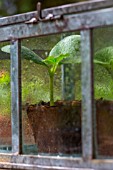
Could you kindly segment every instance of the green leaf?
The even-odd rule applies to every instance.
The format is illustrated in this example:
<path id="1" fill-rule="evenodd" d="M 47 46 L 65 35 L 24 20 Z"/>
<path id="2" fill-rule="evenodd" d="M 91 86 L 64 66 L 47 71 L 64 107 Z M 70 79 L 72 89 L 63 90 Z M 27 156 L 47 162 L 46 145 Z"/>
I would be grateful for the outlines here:
<path id="1" fill-rule="evenodd" d="M 106 47 L 99 50 L 95 53 L 94 58 L 94 63 L 98 64 L 104 67 L 105 69 L 106 67 L 106 69 L 111 76 L 113 80 L 113 47 L 111 46 L 107 47 Z"/>
<path id="2" fill-rule="evenodd" d="M 48 65 L 52 65 L 55 64 L 56 61 L 54 56 L 49 56 L 44 60 L 43 61 L 44 63 Z"/>
<path id="3" fill-rule="evenodd" d="M 113 47 L 111 46 L 107 47 L 106 47 L 99 50 L 95 53 L 94 58 L 94 59 L 99 61 L 103 63 L 103 64 L 106 63 L 110 63 L 110 60 L 113 59 Z"/>
<path id="4" fill-rule="evenodd" d="M 58 63 L 59 64 L 63 59 L 68 57 L 69 56 L 68 52 L 67 54 L 62 54 L 58 56 L 55 57 L 56 63 Z"/>
<path id="5" fill-rule="evenodd" d="M 96 64 L 103 65 L 101 66 L 105 67 L 110 63 L 106 62 L 103 62 L 95 59 L 92 61 Z"/>
<path id="6" fill-rule="evenodd" d="M 53 56 L 49 56 L 44 60 L 43 61 L 44 63 L 48 65 L 53 65 L 61 63 L 59 62 L 61 61 L 65 58 L 69 56 L 69 54 L 62 54 L 60 55 L 55 57 Z"/>
<path id="7" fill-rule="evenodd" d="M 69 54 L 68 57 L 64 58 L 64 60 L 62 60 L 62 62 L 63 64 L 68 63 L 81 63 L 81 52 L 80 52 L 81 50 L 80 45 L 81 39 L 80 35 L 72 35 L 68 36 L 63 39 L 56 44 L 52 49 L 49 54 L 49 56 L 53 56 L 56 57 L 61 55 L 62 54 Z"/>
<path id="8" fill-rule="evenodd" d="M 21 49 L 21 55 L 22 59 L 30 60 L 36 63 L 37 64 L 43 65 L 46 66 L 45 63 L 42 62 L 43 59 L 40 57 L 38 55 L 28 48 L 24 46 L 22 46 Z M 10 53 L 10 45 L 7 45 L 3 47 L 2 46 L 1 50 L 6 53 Z"/>
<path id="9" fill-rule="evenodd" d="M 53 75 L 54 74 L 60 62 L 61 61 L 65 58 L 69 56 L 69 54 L 62 54 L 60 55 L 55 57 L 53 56 L 49 56 L 44 60 L 43 61 L 48 67 L 49 69 L 49 73 L 50 71 Z"/>
<path id="10" fill-rule="evenodd" d="M 55 60 L 55 63 L 51 69 L 52 72 L 55 73 L 58 66 L 60 62 L 61 61 L 65 58 L 69 56 L 68 54 L 63 54 L 65 55 L 62 54 L 56 57 L 55 58 L 56 62 Z"/>

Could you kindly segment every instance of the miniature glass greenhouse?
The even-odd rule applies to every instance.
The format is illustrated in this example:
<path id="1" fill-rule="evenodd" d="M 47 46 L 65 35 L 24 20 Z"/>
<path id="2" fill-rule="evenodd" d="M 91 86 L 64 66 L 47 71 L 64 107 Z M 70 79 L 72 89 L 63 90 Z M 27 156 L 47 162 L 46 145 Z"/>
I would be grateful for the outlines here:
<path id="1" fill-rule="evenodd" d="M 57 7 L 41 10 L 41 3 L 37 3 L 37 11 L 8 17 L 0 18 L 0 91 L 1 95 L 0 100 L 0 108 L 1 112 L 0 117 L 0 168 L 15 169 L 68 169 L 85 168 L 98 170 L 104 169 L 111 170 L 113 166 L 113 102 L 113 16 L 113 0 L 95 0 L 79 3 L 75 3 Z"/>

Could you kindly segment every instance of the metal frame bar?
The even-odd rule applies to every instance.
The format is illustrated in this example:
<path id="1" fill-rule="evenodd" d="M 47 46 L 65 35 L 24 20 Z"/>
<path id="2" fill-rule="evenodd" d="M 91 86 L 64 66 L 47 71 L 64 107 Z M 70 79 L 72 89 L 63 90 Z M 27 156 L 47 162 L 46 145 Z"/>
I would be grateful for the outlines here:
<path id="1" fill-rule="evenodd" d="M 113 17 L 110 16 L 113 16 L 113 8 L 108 8 L 110 9 L 104 9 L 96 11 L 82 13 L 80 14 L 65 15 L 63 18 L 63 19 L 51 21 L 43 22 L 39 22 L 36 24 L 27 24 L 23 23 L 6 26 L 0 28 L 0 41 L 7 41 L 11 39 L 12 37 L 16 39 L 19 39 L 31 37 L 45 35 L 54 34 L 68 31 L 74 31 L 78 30 L 87 29 L 96 28 L 100 26 L 108 26 L 113 25 Z M 74 24 L 75 23 L 77 24 Z"/>
<path id="2" fill-rule="evenodd" d="M 19 154 L 22 153 L 22 122 L 21 99 L 21 59 L 20 55 L 21 45 L 20 40 L 12 40 L 11 43 L 11 99 L 12 99 L 11 101 L 12 105 L 11 103 L 12 122 L 12 152 L 15 153 Z"/>
<path id="3" fill-rule="evenodd" d="M 10 169 L 12 168 L 19 169 L 17 168 L 26 169 L 33 169 L 34 167 L 34 170 L 40 168 L 43 170 L 44 168 L 44 170 L 48 168 L 49 169 L 55 170 L 59 169 L 63 169 L 68 170 L 68 169 L 72 170 L 77 168 L 80 170 L 83 168 L 89 169 L 92 170 L 112 170 L 113 168 L 113 161 L 111 158 L 110 160 L 106 159 L 94 159 L 86 161 L 88 160 L 83 160 L 79 158 L 69 157 L 61 157 L 47 156 L 43 156 L 37 155 L 39 156 L 27 155 L 18 155 L 4 154 L 0 154 L 0 160 L 4 159 L 3 160 L 3 163 L 1 160 L 0 164 L 0 168 L 6 168 Z"/>
<path id="4" fill-rule="evenodd" d="M 76 3 L 65 5 L 60 6 L 58 7 L 50 8 L 42 10 L 42 17 L 46 17 L 49 13 L 52 13 L 54 15 L 63 15 L 67 14 L 78 13 L 82 12 L 82 13 L 86 11 L 96 10 L 104 8 L 108 8 L 113 7 L 113 1 L 111 0 L 95 0 L 91 1 L 88 1 L 84 2 Z M 36 17 L 37 13 L 37 11 L 33 11 L 35 12 L 31 12 L 17 15 L 6 17 L 0 18 L 0 26 L 4 26 L 14 24 L 25 22 L 26 20 L 30 20 L 31 18 Z"/>
<path id="5" fill-rule="evenodd" d="M 89 160 L 93 158 L 93 129 L 92 124 L 93 124 L 92 120 L 93 114 L 93 107 L 94 109 L 93 101 L 94 97 L 93 96 L 93 66 L 92 49 L 92 30 L 82 30 L 81 33 L 81 45 L 82 63 L 82 75 L 81 73 L 82 79 L 82 147 L 83 159 L 87 159 Z"/>
<path id="6" fill-rule="evenodd" d="M 42 16 L 45 16 L 49 14 L 50 13 L 54 14 L 55 15 L 63 15 L 67 14 L 78 13 L 82 12 L 82 13 L 87 11 L 87 12 L 92 10 L 96 10 L 100 9 L 105 8 L 113 7 L 113 1 L 111 0 L 94 0 L 92 1 L 88 0 L 90 1 L 76 3 L 74 4 L 70 4 L 54 8 L 47 9 L 42 11 Z"/>

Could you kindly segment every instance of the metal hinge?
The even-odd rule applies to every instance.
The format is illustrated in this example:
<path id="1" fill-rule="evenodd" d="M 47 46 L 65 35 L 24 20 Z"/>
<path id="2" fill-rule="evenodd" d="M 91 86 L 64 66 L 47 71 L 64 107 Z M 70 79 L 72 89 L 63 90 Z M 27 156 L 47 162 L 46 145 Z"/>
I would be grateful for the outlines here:
<path id="1" fill-rule="evenodd" d="M 52 13 L 48 14 L 45 18 L 42 18 L 41 9 L 41 4 L 39 1 L 37 4 L 37 15 L 32 18 L 28 21 L 24 22 L 27 24 L 34 24 L 39 22 L 43 22 L 55 20 L 63 19 L 63 15 L 53 15 Z"/>

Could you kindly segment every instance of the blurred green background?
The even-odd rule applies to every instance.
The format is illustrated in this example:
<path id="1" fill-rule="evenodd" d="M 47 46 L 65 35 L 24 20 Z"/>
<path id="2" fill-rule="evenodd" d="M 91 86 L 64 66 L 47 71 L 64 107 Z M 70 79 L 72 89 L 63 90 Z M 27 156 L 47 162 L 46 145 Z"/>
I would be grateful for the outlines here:
<path id="1" fill-rule="evenodd" d="M 17 14 L 31 11 L 35 11 L 36 9 L 36 5 L 38 1 L 38 0 L 4 0 L 0 0 L 0 16 L 5 16 Z M 81 2 L 85 0 L 56 0 L 57 1 L 51 0 L 39 0 L 40 3 L 41 1 L 42 3 L 42 9 L 56 6 L 67 4 L 78 2 Z M 89 0 L 86 0 L 87 1 Z"/>

